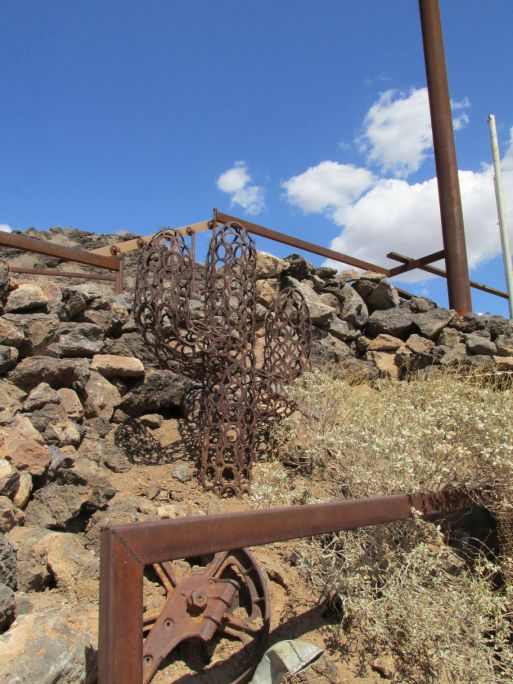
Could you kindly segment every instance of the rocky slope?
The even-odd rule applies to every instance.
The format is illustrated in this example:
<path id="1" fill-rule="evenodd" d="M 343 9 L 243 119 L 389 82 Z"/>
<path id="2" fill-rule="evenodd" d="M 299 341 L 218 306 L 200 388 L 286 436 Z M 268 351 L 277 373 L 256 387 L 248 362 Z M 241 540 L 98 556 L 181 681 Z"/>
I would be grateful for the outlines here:
<path id="1" fill-rule="evenodd" d="M 10 284 L 0 319 L 0 633 L 0 681 L 43 682 L 94 681 L 97 612 L 99 533 L 102 524 L 202 514 L 272 504 L 272 486 L 279 468 L 271 475 L 264 464 L 256 464 L 252 499 L 220 501 L 196 485 L 194 458 L 186 451 L 182 437 L 186 429 L 184 397 L 191 384 L 187 378 L 159 368 L 131 317 L 137 252 L 127 257 L 127 292 L 115 297 L 110 285 L 28 278 Z M 424 298 L 402 299 L 392 285 L 376 273 L 337 272 L 329 267 L 314 268 L 302 257 L 293 255 L 284 260 L 259 252 L 258 263 L 258 350 L 262 349 L 264 315 L 280 287 L 291 286 L 301 289 L 309 306 L 313 327 L 313 363 L 331 361 L 350 374 L 369 381 L 383 374 L 399 380 L 413 370 L 427 375 L 448 364 L 460 363 L 472 367 L 513 371 L 513 326 L 504 318 L 470 315 L 462 318 Z M 288 616 L 312 609 L 312 598 L 289 562 L 293 547 L 284 544 L 256 553 L 270 578 L 275 627 Z M 60 229 L 33 235 L 88 249 L 119 240 L 120 236 L 99 236 L 78 231 Z M 7 250 L 1 256 L 24 266 L 55 267 L 57 261 Z M 318 681 L 341 681 L 337 663 L 327 660 L 333 670 Z M 319 490 L 319 499 L 331 496 L 328 485 Z M 150 605 L 157 590 L 146 582 Z M 320 639 L 318 628 L 327 618 L 316 624 L 312 640 Z"/>

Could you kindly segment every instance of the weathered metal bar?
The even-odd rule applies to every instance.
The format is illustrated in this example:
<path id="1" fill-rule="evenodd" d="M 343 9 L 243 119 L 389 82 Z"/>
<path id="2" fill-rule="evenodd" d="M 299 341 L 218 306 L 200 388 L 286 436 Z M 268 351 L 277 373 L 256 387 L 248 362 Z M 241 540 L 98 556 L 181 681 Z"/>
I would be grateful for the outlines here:
<path id="1" fill-rule="evenodd" d="M 432 516 L 464 509 L 472 505 L 471 494 L 457 490 L 445 490 L 440 492 L 403 495 L 254 511 L 107 527 L 101 531 L 99 668 L 99 684 L 139 684 L 142 680 L 142 573 L 145 565 L 181 558 L 310 536 L 409 519 L 414 508 Z"/>
<path id="2" fill-rule="evenodd" d="M 115 290 L 117 296 L 123 293 L 124 285 L 123 277 L 124 275 L 124 270 L 122 257 L 119 257 L 119 267 L 116 273 L 115 280 Z"/>
<path id="3" fill-rule="evenodd" d="M 439 4 L 439 0 L 419 0 L 419 5 L 424 51 L 437 177 L 443 239 L 446 257 L 449 303 L 460 315 L 470 312 L 472 308 L 461 199 L 447 74 Z"/>
<path id="4" fill-rule="evenodd" d="M 508 299 L 508 295 L 507 293 L 483 284 L 470 280 L 470 287 L 480 290 L 493 295 Z M 442 269 L 429 265 L 420 265 L 416 267 L 431 274 L 447 278 L 447 273 Z M 402 255 L 395 252 L 389 252 L 386 257 L 402 262 L 406 264 L 413 260 L 413 258 Z"/>
<path id="5" fill-rule="evenodd" d="M 59 245 L 46 241 L 38 239 L 5 232 L 0 232 L 0 245 L 8 246 L 13 248 L 41 254 L 48 256 L 52 256 L 105 269 L 118 271 L 119 267 L 120 261 L 117 257 L 100 255 L 72 248 Z"/>
<path id="6" fill-rule="evenodd" d="M 149 242 L 154 236 L 149 236 L 117 243 L 113 245 L 94 249 L 88 253 L 108 256 L 112 254 L 119 254 L 135 250 L 141 248 L 142 244 Z M 211 222 L 209 220 L 190 224 L 174 229 L 182 235 L 190 235 L 206 231 L 210 228 Z"/>
<path id="7" fill-rule="evenodd" d="M 388 269 L 327 248 L 294 237 L 233 216 L 220 212 L 214 209 L 214 222 L 221 224 L 236 222 L 243 226 L 247 232 L 306 251 L 350 265 L 354 267 L 369 270 L 388 275 Z"/>
<path id="8" fill-rule="evenodd" d="M 56 269 L 40 269 L 22 268 L 13 266 L 9 266 L 9 271 L 13 273 L 39 275 L 53 277 L 64 277 L 84 279 L 91 280 L 116 281 L 117 276 L 109 275 L 105 275 L 87 272 L 83 273 L 84 272 L 61 271 Z"/>
<path id="9" fill-rule="evenodd" d="M 445 258 L 445 250 L 440 250 L 440 251 L 412 260 L 402 266 L 395 267 L 389 270 L 389 278 L 417 268 L 419 267 Z"/>

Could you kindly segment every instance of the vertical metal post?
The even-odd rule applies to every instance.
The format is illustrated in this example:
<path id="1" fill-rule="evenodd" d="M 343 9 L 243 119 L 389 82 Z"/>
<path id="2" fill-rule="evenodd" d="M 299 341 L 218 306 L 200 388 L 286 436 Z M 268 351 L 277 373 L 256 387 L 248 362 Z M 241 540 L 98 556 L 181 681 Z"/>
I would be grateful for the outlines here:
<path id="1" fill-rule="evenodd" d="M 449 305 L 461 315 L 469 312 L 472 308 L 462 209 L 448 84 L 439 4 L 439 0 L 419 0 L 419 5 L 428 89 L 437 177 L 442 228 L 448 284 Z"/>
<path id="2" fill-rule="evenodd" d="M 509 298 L 509 303 L 510 319 L 513 319 L 513 273 L 511 257 L 511 251 L 506 212 L 503 195 L 503 190 L 500 157 L 498 139 L 494 114 L 490 114 L 488 120 L 490 131 L 494 169 L 494 182 L 501 240 L 504 268 Z"/>
<path id="3" fill-rule="evenodd" d="M 118 270 L 116 272 L 115 290 L 117 295 L 123 294 L 124 285 L 123 284 L 123 257 L 120 255 L 119 260 Z"/>

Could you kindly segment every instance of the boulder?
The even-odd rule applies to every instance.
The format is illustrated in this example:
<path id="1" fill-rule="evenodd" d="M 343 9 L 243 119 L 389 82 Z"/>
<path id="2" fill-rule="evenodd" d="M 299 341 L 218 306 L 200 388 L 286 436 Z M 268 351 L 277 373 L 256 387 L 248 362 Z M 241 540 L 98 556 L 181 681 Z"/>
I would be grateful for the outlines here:
<path id="1" fill-rule="evenodd" d="M 261 251 L 257 251 L 256 272 L 256 279 L 277 278 L 282 273 L 289 269 L 290 263 L 271 254 Z"/>
<path id="2" fill-rule="evenodd" d="M 60 402 L 66 412 L 69 419 L 74 421 L 78 421 L 82 420 L 84 413 L 83 407 L 77 394 L 74 390 L 67 388 L 62 388 L 56 391 Z"/>
<path id="3" fill-rule="evenodd" d="M 366 327 L 366 335 L 371 338 L 377 337 L 380 334 L 385 334 L 405 340 L 413 330 L 413 321 L 415 315 L 408 311 L 400 308 L 395 309 L 379 310 L 373 312 L 369 317 Z"/>
<path id="4" fill-rule="evenodd" d="M 448 365 L 459 364 L 466 360 L 467 356 L 466 347 L 464 343 L 459 343 L 459 344 L 449 347 L 442 345 L 438 345 L 433 348 L 432 352 L 435 363 L 438 363 L 442 365 Z"/>
<path id="5" fill-rule="evenodd" d="M 101 350 L 101 354 L 107 354 L 119 356 L 132 356 L 137 358 L 144 364 L 145 368 L 158 366 L 158 362 L 153 351 L 139 332 L 132 332 L 121 335 L 118 339 L 107 338 Z"/>
<path id="6" fill-rule="evenodd" d="M 33 427 L 29 420 L 25 417 L 16 416 L 10 425 L 0 427 L 0 458 L 8 460 L 19 472 L 27 471 L 34 476 L 42 476 L 51 462 L 51 458 L 48 447 L 44 444 L 42 437 Z"/>
<path id="7" fill-rule="evenodd" d="M 28 412 L 35 411 L 42 408 L 46 405 L 53 404 L 59 404 L 60 400 L 59 396 L 55 390 L 51 388 L 49 383 L 41 383 L 31 390 L 23 405 L 23 411 Z"/>
<path id="8" fill-rule="evenodd" d="M 21 510 L 25 509 L 28 503 L 33 487 L 33 482 L 31 474 L 27 471 L 23 471 L 20 475 L 17 489 L 13 498 L 14 505 Z"/>
<path id="9" fill-rule="evenodd" d="M 19 354 L 17 347 L 12 347 L 0 345 L 0 374 L 3 374 L 15 367 Z"/>
<path id="10" fill-rule="evenodd" d="M 147 374 L 143 383 L 137 386 L 124 396 L 119 406 L 122 411 L 131 416 L 136 417 L 151 412 L 160 413 L 167 410 L 177 410 L 181 408 L 186 395 L 195 385 L 187 378 L 171 371 L 151 371 Z"/>
<path id="11" fill-rule="evenodd" d="M 0 633 L 4 632 L 11 624 L 14 620 L 16 603 L 15 600 L 15 595 L 11 588 L 0 582 Z"/>
<path id="12" fill-rule="evenodd" d="M 454 347 L 461 343 L 463 339 L 463 334 L 456 329 L 451 327 L 447 327 L 442 329 L 438 336 L 437 340 L 437 344 L 449 347 Z"/>
<path id="13" fill-rule="evenodd" d="M 314 275 L 324 280 L 333 279 L 338 273 L 337 269 L 329 266 L 322 266 L 314 269 Z"/>
<path id="14" fill-rule="evenodd" d="M 349 323 L 345 320 L 342 320 L 335 316 L 329 323 L 328 332 L 335 337 L 347 343 L 355 340 L 361 336 L 361 331 L 353 326 L 353 324 Z"/>
<path id="15" fill-rule="evenodd" d="M 4 425 L 13 419 L 16 414 L 22 409 L 22 403 L 26 395 L 26 393 L 11 382 L 6 379 L 0 379 L 0 395 L 1 399 L 0 406 L 0 425 Z"/>
<path id="16" fill-rule="evenodd" d="M 81 293 L 76 290 L 67 288 L 62 290 L 62 300 L 64 305 L 65 317 L 63 320 L 72 321 L 87 308 L 86 300 L 82 293 Z"/>
<path id="17" fill-rule="evenodd" d="M 12 498 L 17 490 L 20 477 L 18 470 L 8 461 L 4 457 L 0 461 L 0 495 Z"/>
<path id="18" fill-rule="evenodd" d="M 109 420 L 112 416 L 115 407 L 119 405 L 121 400 L 121 396 L 118 389 L 99 373 L 92 371 L 83 391 L 83 399 L 84 413 L 87 418 L 100 417 Z"/>
<path id="19" fill-rule="evenodd" d="M 436 344 L 431 340 L 425 338 L 417 334 L 413 334 L 408 337 L 406 343 L 406 347 L 414 353 L 421 355 L 428 355 L 432 351 Z"/>
<path id="20" fill-rule="evenodd" d="M 6 313 L 22 311 L 46 310 L 48 299 L 40 286 L 29 284 L 21 284 L 14 290 L 10 294 L 4 309 Z"/>
<path id="21" fill-rule="evenodd" d="M 340 302 L 340 317 L 344 320 L 356 327 L 362 328 L 368 320 L 368 309 L 363 299 L 353 287 L 349 285 L 345 285 L 338 291 L 333 292 Z"/>
<path id="22" fill-rule="evenodd" d="M 313 266 L 303 257 L 297 254 L 293 254 L 286 257 L 285 260 L 289 265 L 286 273 L 294 278 L 301 279 L 306 278 L 313 270 Z"/>
<path id="23" fill-rule="evenodd" d="M 12 323 L 7 319 L 3 317 L 0 317 L 0 345 L 19 348 L 24 339 L 24 334 Z"/>
<path id="24" fill-rule="evenodd" d="M 414 322 L 421 335 L 430 339 L 436 339 L 439 334 L 451 321 L 455 316 L 454 312 L 441 308 L 437 308 L 421 313 L 415 315 Z"/>
<path id="25" fill-rule="evenodd" d="M 319 327 L 324 327 L 328 325 L 332 318 L 339 314 L 338 310 L 330 306 L 327 306 L 309 284 L 308 281 L 300 282 L 293 277 L 288 277 L 284 280 L 286 285 L 298 289 L 302 294 L 306 302 L 312 324 Z"/>
<path id="26" fill-rule="evenodd" d="M 0 681 L 21 684 L 76 684 L 80 682 L 91 684 L 96 680 L 96 655 L 98 612 L 97 606 L 83 604 L 79 610 L 72 606 L 53 608 L 40 612 L 20 615 L 8 631 L 0 637 Z"/>
<path id="27" fill-rule="evenodd" d="M 57 348 L 59 319 L 56 314 L 34 313 L 30 314 L 8 314 L 5 316 L 6 320 L 17 328 L 24 336 L 20 346 L 20 353 L 21 357 L 47 355 L 57 358 L 58 354 Z"/>
<path id="28" fill-rule="evenodd" d="M 395 380 L 399 380 L 399 368 L 396 362 L 396 355 L 393 353 L 378 351 L 367 351 L 366 356 L 367 360 L 374 364 L 382 376 L 391 378 Z"/>
<path id="29" fill-rule="evenodd" d="M 381 280 L 372 291 L 366 300 L 366 303 L 370 311 L 379 310 L 384 310 L 399 306 L 400 301 L 398 293 L 395 287 L 385 280 Z"/>
<path id="30" fill-rule="evenodd" d="M 497 356 L 497 355 L 493 357 L 498 371 L 513 371 L 513 356 Z"/>
<path id="31" fill-rule="evenodd" d="M 400 306 L 407 309 L 413 313 L 423 313 L 436 308 L 436 304 L 434 301 L 427 298 L 419 297 L 411 297 L 411 299 L 404 301 Z"/>
<path id="32" fill-rule="evenodd" d="M 398 350 L 403 344 L 403 341 L 400 339 L 391 335 L 385 334 L 379 334 L 376 338 L 370 341 L 367 345 L 367 351 L 376 351 L 389 352 Z"/>
<path id="33" fill-rule="evenodd" d="M 22 389 L 29 391 L 42 382 L 46 382 L 55 389 L 63 387 L 69 387 L 82 383 L 88 372 L 89 362 L 85 359 L 57 359 L 44 356 L 34 356 L 22 360 L 9 375 L 9 380 Z"/>
<path id="34" fill-rule="evenodd" d="M 15 590 L 17 587 L 17 581 L 16 577 L 17 571 L 17 563 L 15 550 L 7 538 L 0 531 L 0 582 Z"/>
<path id="35" fill-rule="evenodd" d="M 472 355 L 485 355 L 489 356 L 497 354 L 497 349 L 496 344 L 489 339 L 490 338 L 477 333 L 473 333 L 467 336 L 466 343 L 467 351 Z"/>
<path id="36" fill-rule="evenodd" d="M 101 351 L 103 345 L 104 333 L 101 327 L 92 323 L 64 322 L 59 325 L 59 348 L 60 354 L 64 357 L 89 357 Z"/>
<path id="37" fill-rule="evenodd" d="M 276 297 L 279 289 L 277 279 L 267 279 L 265 280 L 260 280 L 256 282 L 256 293 L 257 301 L 268 309 Z"/>
<path id="38" fill-rule="evenodd" d="M 497 336 L 495 342 L 498 356 L 513 356 L 513 337 L 506 335 L 502 334 Z"/>
<path id="39" fill-rule="evenodd" d="M 0 496 L 0 532 L 6 533 L 15 526 L 24 522 L 25 517 L 22 511 L 18 509 L 8 497 L 4 496 Z"/>
<path id="40" fill-rule="evenodd" d="M 102 354 L 98 354 L 93 357 L 91 364 L 91 370 L 99 373 L 108 378 L 113 377 L 126 377 L 130 378 L 143 376 L 145 372 L 143 364 L 137 359 L 132 356 L 118 356 Z"/>
<path id="41" fill-rule="evenodd" d="M 83 441 L 77 453 L 79 458 L 86 458 L 91 460 L 100 465 L 104 465 L 109 469 L 115 472 L 124 472 L 130 469 L 132 465 L 123 449 L 113 442 L 103 439 L 86 437 Z"/>
<path id="42" fill-rule="evenodd" d="M 188 482 L 192 479 L 193 475 L 193 470 L 188 464 L 182 463 L 178 463 L 172 467 L 171 472 L 172 477 L 183 483 Z"/>
<path id="43" fill-rule="evenodd" d="M 318 329 L 314 329 L 312 337 L 312 344 L 311 353 L 312 359 L 318 362 L 338 362 L 347 357 L 352 355 L 351 349 L 346 343 L 325 331 Z"/>
<path id="44" fill-rule="evenodd" d="M 83 318 L 85 322 L 92 323 L 102 328 L 104 335 L 113 336 L 117 336 L 121 331 L 124 324 L 128 321 L 129 317 L 128 311 L 120 304 L 113 302 L 106 308 L 101 310 L 89 309 L 84 313 Z"/>
<path id="45" fill-rule="evenodd" d="M 341 360 L 338 365 L 338 369 L 343 371 L 347 379 L 360 382 L 369 382 L 378 378 L 380 373 L 377 367 L 371 362 L 352 357 L 348 357 Z"/>

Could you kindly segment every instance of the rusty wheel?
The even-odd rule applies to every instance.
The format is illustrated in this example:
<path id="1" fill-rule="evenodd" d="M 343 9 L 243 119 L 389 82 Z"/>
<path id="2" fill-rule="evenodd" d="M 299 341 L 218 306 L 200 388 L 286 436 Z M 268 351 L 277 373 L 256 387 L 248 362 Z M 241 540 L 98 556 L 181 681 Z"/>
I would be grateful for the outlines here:
<path id="1" fill-rule="evenodd" d="M 216 553 L 205 566 L 197 560 L 191 561 L 164 562 L 153 566 L 155 577 L 164 590 L 165 597 L 161 605 L 145 611 L 143 618 L 144 644 L 144 683 L 149 682 L 162 663 L 178 649 L 193 669 L 201 671 L 209 665 L 210 671 L 223 667 L 229 671 L 229 681 L 240 684 L 248 679 L 257 663 L 269 630 L 269 601 L 264 577 L 249 551 L 243 549 L 235 551 Z"/>

